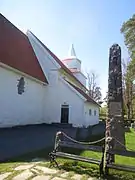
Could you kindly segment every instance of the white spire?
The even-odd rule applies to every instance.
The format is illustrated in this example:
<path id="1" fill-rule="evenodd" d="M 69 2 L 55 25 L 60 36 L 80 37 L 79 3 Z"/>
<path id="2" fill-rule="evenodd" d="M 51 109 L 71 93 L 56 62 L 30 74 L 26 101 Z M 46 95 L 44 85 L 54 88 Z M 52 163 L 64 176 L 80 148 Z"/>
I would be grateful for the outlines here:
<path id="1" fill-rule="evenodd" d="M 71 46 L 69 50 L 68 56 L 71 57 L 76 57 L 75 49 L 74 48 L 73 44 L 71 44 Z"/>

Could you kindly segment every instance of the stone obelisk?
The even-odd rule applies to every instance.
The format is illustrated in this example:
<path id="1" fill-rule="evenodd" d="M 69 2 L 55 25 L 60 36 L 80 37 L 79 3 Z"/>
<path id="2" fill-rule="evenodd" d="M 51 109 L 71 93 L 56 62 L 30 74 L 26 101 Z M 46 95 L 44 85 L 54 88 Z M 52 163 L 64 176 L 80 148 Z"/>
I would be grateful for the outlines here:
<path id="1" fill-rule="evenodd" d="M 124 123 L 123 108 L 123 104 L 122 85 L 122 77 L 121 58 L 121 49 L 119 45 L 117 44 L 115 44 L 111 46 L 109 54 L 109 69 L 108 88 L 108 115 L 106 123 L 106 148 L 109 149 L 123 149 L 125 144 L 125 138 Z M 112 158 L 109 160 L 114 161 L 114 157 L 106 157 L 108 158 Z"/>

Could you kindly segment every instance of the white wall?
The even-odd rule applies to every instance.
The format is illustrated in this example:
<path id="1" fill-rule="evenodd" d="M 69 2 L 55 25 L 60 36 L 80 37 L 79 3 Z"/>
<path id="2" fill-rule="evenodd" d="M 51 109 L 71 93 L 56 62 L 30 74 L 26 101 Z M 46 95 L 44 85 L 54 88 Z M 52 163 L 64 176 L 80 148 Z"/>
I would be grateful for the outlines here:
<path id="1" fill-rule="evenodd" d="M 72 90 L 72 88 L 61 80 L 59 79 L 59 75 L 58 70 L 60 67 L 56 61 L 52 58 L 46 50 L 33 36 L 30 32 L 27 32 L 28 37 L 34 50 L 42 69 L 48 80 L 49 84 L 46 88 L 45 91 L 45 96 L 46 96 L 44 108 L 45 108 L 44 113 L 44 117 L 46 121 L 46 123 L 59 122 L 60 122 L 61 116 L 61 106 L 65 103 L 69 104 L 69 123 L 71 123 L 75 126 L 79 126 L 86 125 L 88 121 L 85 114 L 84 113 L 84 107 L 85 109 L 84 101 L 84 97 L 83 99 L 75 93 L 75 90 Z M 77 67 L 79 70 L 81 67 L 81 62 L 78 60 L 73 60 L 71 64 L 72 67 Z M 91 123 L 92 124 L 96 124 L 92 118 Z M 82 83 L 85 84 L 84 80 L 83 78 Z M 95 117 L 93 118 L 97 121 Z"/>
<path id="2" fill-rule="evenodd" d="M 25 92 L 21 95 L 18 94 L 17 83 L 18 85 L 18 79 L 20 79 L 21 75 L 9 70 L 0 67 L 0 127 L 9 127 L 17 125 L 36 124 L 45 122 L 44 119 L 44 108 L 43 104 L 45 100 L 44 91 L 45 93 L 45 86 L 34 81 L 28 78 L 23 76 L 25 81 Z"/>
<path id="3" fill-rule="evenodd" d="M 48 78 L 50 70 L 55 69 L 59 69 L 60 67 L 56 61 L 52 58 L 46 50 L 37 40 L 37 39 L 34 38 L 32 34 L 31 34 L 28 30 L 27 35 L 32 46 L 36 56 L 43 71 L 48 81 Z"/>
<path id="4" fill-rule="evenodd" d="M 71 68 L 78 68 L 76 69 L 81 70 L 81 61 L 76 58 L 72 58 L 71 60 L 67 60 L 66 62 L 66 60 L 62 62 L 70 69 Z"/>
<path id="5" fill-rule="evenodd" d="M 61 106 L 65 103 L 69 104 L 69 123 L 73 123 L 74 125 L 75 126 L 82 125 L 83 118 L 84 112 L 84 101 L 72 90 L 71 89 L 66 83 L 62 82 L 59 78 L 59 74 L 58 69 L 60 68 L 58 64 L 55 61 L 48 53 L 36 39 L 28 32 L 27 34 L 40 64 L 44 72 L 47 77 L 49 84 L 50 85 L 47 85 L 45 93 L 46 99 L 44 103 L 45 103 L 44 118 L 45 118 L 47 123 L 57 122 L 59 123 L 61 119 Z"/>
<path id="6" fill-rule="evenodd" d="M 80 72 L 76 72 L 78 73 L 73 73 L 76 78 L 85 86 L 86 86 L 86 80 L 85 76 Z"/>
<path id="7" fill-rule="evenodd" d="M 72 123 L 74 127 L 75 126 L 82 126 L 82 124 L 84 121 L 84 100 L 74 92 L 67 82 L 64 81 L 66 80 L 61 80 L 61 78 L 59 78 L 59 75 L 57 71 L 50 73 L 50 77 L 49 80 L 50 84 L 46 87 L 46 93 L 47 93 L 45 109 L 45 119 L 50 123 L 55 122 L 60 123 L 61 117 L 61 105 L 67 104 L 68 106 L 69 104 L 69 123 Z M 51 79 L 52 76 L 56 78 Z"/>
<path id="8" fill-rule="evenodd" d="M 86 107 L 84 108 L 85 114 L 85 122 L 86 126 L 97 124 L 99 123 L 99 110 L 98 106 L 95 105 L 89 102 L 85 102 L 84 106 Z M 91 113 L 93 114 L 89 115 L 89 109 L 91 109 Z M 96 117 L 94 114 L 94 110 L 96 110 Z"/>

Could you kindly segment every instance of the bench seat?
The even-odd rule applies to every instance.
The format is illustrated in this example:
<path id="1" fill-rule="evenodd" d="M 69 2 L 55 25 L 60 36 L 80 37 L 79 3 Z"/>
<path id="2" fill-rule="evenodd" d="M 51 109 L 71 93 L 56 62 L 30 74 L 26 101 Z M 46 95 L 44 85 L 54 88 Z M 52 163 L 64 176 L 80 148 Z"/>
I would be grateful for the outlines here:
<path id="1" fill-rule="evenodd" d="M 56 157 L 61 157 L 71 159 L 81 161 L 90 163 L 100 165 L 101 161 L 100 160 L 96 160 L 94 159 L 81 156 L 71 154 L 62 152 L 51 152 L 51 155 L 58 156 Z"/>

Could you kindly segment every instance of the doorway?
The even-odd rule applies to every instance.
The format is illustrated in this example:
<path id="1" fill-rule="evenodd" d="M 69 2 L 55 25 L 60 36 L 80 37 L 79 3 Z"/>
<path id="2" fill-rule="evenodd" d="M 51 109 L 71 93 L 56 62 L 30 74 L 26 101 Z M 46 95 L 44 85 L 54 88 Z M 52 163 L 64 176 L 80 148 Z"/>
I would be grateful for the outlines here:
<path id="1" fill-rule="evenodd" d="M 61 108 L 61 123 L 63 123 L 68 124 L 69 118 L 69 105 L 62 105 Z"/>

